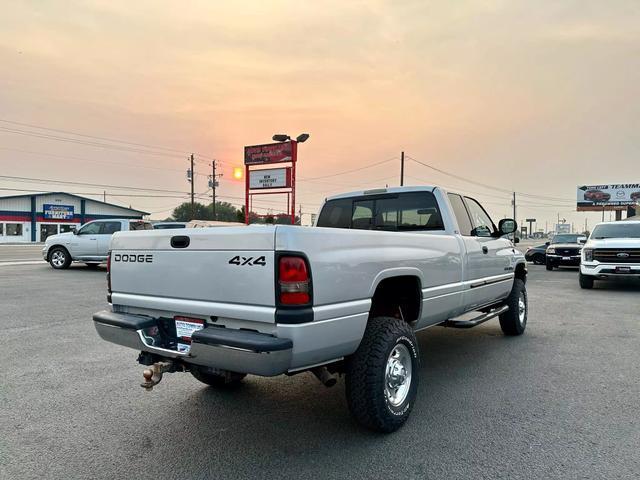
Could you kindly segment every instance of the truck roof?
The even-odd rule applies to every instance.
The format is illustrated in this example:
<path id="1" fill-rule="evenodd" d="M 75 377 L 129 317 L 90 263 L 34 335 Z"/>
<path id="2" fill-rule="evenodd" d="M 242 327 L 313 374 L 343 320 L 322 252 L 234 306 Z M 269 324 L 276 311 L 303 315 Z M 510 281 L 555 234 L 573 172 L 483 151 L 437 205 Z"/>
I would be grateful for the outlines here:
<path id="1" fill-rule="evenodd" d="M 436 187 L 434 186 L 404 186 L 400 187 L 395 187 L 379 188 L 349 192 L 336 195 L 326 198 L 326 201 L 343 198 L 348 198 L 361 196 L 391 193 L 411 192 L 426 191 L 433 192 Z"/>

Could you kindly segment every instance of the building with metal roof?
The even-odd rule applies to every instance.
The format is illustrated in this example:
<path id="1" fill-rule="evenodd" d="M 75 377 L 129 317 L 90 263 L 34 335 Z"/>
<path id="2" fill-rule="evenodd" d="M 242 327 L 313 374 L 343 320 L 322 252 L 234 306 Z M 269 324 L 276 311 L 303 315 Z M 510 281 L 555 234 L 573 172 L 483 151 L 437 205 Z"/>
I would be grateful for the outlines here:
<path id="1" fill-rule="evenodd" d="M 63 192 L 46 192 L 0 197 L 0 243 L 25 242 L 43 242 L 48 236 L 68 231 L 91 220 L 113 218 L 140 219 L 149 214 L 143 211 L 83 197 L 75 194 Z"/>

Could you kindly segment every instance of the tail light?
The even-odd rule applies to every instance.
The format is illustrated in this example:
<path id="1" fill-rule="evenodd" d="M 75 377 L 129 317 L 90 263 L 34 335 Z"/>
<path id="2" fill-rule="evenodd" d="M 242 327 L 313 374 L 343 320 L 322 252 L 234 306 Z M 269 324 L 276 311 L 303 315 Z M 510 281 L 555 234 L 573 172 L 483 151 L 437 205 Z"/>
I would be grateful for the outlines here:
<path id="1" fill-rule="evenodd" d="M 111 264 L 111 253 L 109 250 L 107 257 L 107 281 L 108 291 L 107 300 L 110 304 L 111 302 L 111 293 L 112 295 L 111 280 L 110 272 Z"/>
<path id="2" fill-rule="evenodd" d="M 304 258 L 296 256 L 282 256 L 279 260 L 278 271 L 279 303 L 283 305 L 306 305 L 311 303 L 309 270 L 306 262 Z"/>

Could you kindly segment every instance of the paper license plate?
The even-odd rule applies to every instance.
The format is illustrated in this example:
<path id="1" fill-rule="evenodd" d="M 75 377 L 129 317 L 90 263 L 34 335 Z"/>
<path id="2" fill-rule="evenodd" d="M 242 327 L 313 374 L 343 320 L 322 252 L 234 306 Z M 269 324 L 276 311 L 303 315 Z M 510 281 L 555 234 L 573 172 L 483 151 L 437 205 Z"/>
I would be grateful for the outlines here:
<path id="1" fill-rule="evenodd" d="M 631 273 L 631 268 L 629 267 L 616 267 L 615 270 L 616 273 Z"/>
<path id="2" fill-rule="evenodd" d="M 562 257 L 562 260 L 565 261 L 571 260 L 571 257 Z"/>
<path id="3" fill-rule="evenodd" d="M 190 341 L 193 332 L 200 330 L 204 328 L 204 320 L 194 318 L 184 317 L 174 317 L 176 330 L 176 337 L 183 340 Z"/>

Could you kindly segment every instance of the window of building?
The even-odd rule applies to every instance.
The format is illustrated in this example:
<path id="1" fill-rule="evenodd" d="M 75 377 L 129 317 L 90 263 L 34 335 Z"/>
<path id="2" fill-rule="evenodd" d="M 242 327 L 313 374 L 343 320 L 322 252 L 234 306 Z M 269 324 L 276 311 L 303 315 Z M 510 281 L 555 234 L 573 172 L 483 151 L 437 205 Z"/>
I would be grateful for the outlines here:
<path id="1" fill-rule="evenodd" d="M 20 223 L 6 223 L 6 235 L 9 236 L 22 236 L 23 234 L 23 225 Z"/>
<path id="2" fill-rule="evenodd" d="M 4 234 L 4 224 L 2 223 L 0 223 L 0 236 L 3 236 Z"/>

